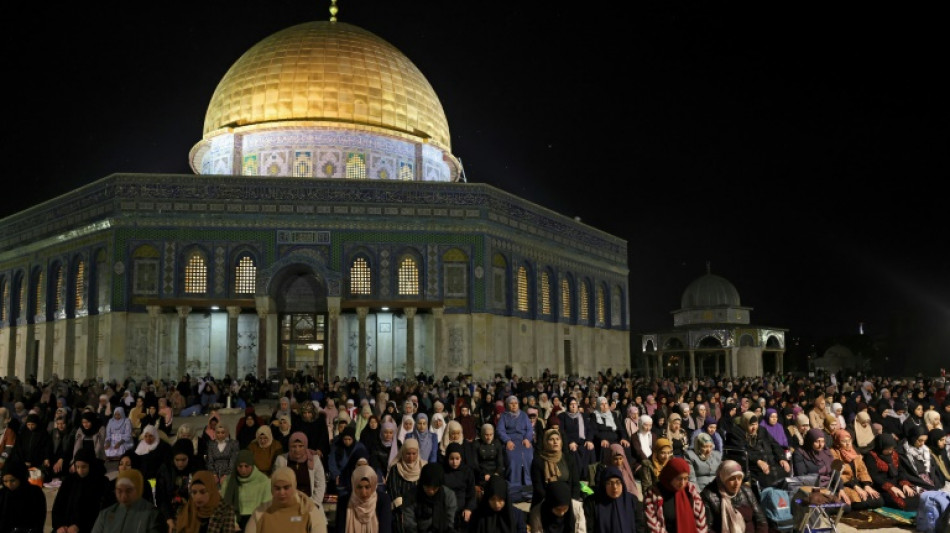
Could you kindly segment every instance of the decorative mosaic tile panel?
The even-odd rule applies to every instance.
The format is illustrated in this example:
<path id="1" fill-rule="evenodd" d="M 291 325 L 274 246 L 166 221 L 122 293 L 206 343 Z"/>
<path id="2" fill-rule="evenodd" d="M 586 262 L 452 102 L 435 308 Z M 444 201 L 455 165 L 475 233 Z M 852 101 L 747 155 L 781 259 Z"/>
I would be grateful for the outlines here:
<path id="1" fill-rule="evenodd" d="M 171 295 L 175 293 L 175 280 L 176 258 L 176 246 L 174 242 L 166 242 L 164 248 L 164 253 L 163 288 L 163 295 Z"/>

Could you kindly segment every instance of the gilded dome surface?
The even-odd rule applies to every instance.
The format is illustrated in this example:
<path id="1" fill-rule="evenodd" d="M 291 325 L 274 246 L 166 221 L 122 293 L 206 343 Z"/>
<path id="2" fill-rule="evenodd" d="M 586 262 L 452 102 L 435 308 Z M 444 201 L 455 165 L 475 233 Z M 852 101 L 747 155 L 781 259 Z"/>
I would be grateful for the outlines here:
<path id="1" fill-rule="evenodd" d="M 735 307 L 740 307 L 739 293 L 733 284 L 724 278 L 708 273 L 689 283 L 682 296 L 681 303 L 681 309 L 698 309 L 728 306 Z"/>
<path id="2" fill-rule="evenodd" d="M 218 129 L 285 121 L 326 121 L 375 127 L 422 138 L 447 150 L 451 149 L 448 124 L 438 97 L 422 73 L 404 54 L 380 37 L 359 27 L 341 22 L 314 21 L 287 28 L 264 39 L 250 49 L 235 62 L 217 86 L 205 116 L 204 137 Z"/>

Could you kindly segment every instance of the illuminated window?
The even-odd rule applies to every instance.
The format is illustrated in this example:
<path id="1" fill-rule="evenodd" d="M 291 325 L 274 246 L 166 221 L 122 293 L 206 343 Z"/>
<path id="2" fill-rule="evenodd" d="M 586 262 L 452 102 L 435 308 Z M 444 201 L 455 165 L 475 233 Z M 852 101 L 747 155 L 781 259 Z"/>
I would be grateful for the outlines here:
<path id="1" fill-rule="evenodd" d="M 55 284 L 54 309 L 57 313 L 65 310 L 64 299 L 64 283 L 65 279 L 63 266 L 59 265 L 57 268 L 55 275 Z"/>
<path id="2" fill-rule="evenodd" d="M 402 296 L 413 295 L 419 295 L 419 271 L 415 260 L 409 256 L 403 258 L 400 264 L 398 272 L 398 295 Z"/>
<path id="3" fill-rule="evenodd" d="M 310 177 L 312 174 L 312 160 L 310 151 L 296 151 L 293 169 L 293 177 Z"/>
<path id="4" fill-rule="evenodd" d="M 528 312 L 528 293 L 527 272 L 524 266 L 519 266 L 516 277 L 516 288 L 517 310 L 521 312 Z"/>
<path id="5" fill-rule="evenodd" d="M 85 278 L 85 265 L 84 261 L 79 261 L 76 268 L 75 289 L 74 293 L 75 299 L 75 309 L 77 310 L 86 308 L 84 298 L 86 281 Z"/>
<path id="6" fill-rule="evenodd" d="M 572 317 L 571 312 L 571 296 L 570 285 L 567 279 L 562 279 L 561 284 L 561 317 L 570 319 Z"/>
<path id="7" fill-rule="evenodd" d="M 20 318 L 26 317 L 27 313 L 27 287 L 24 279 L 20 279 L 20 284 L 18 298 L 19 296 L 18 309 L 18 314 Z"/>
<path id="8" fill-rule="evenodd" d="M 188 294 L 203 294 L 207 292 L 207 266 L 204 257 L 195 251 L 189 258 L 185 269 L 184 292 Z"/>
<path id="9" fill-rule="evenodd" d="M 256 289 L 255 283 L 256 277 L 256 267 L 253 260 L 250 256 L 245 255 L 241 257 L 235 269 L 235 294 L 254 294 Z"/>
<path id="10" fill-rule="evenodd" d="M 371 270 L 368 262 L 364 257 L 359 257 L 354 260 L 350 270 L 350 293 L 354 295 L 367 295 L 371 294 Z"/>
<path id="11" fill-rule="evenodd" d="M 550 283 L 549 276 L 547 272 L 542 272 L 540 281 L 541 285 L 541 315 L 551 315 Z"/>
<path id="12" fill-rule="evenodd" d="M 414 178 L 413 168 L 411 163 L 405 162 L 400 162 L 399 167 L 399 179 L 405 181 L 412 181 Z"/>
<path id="13" fill-rule="evenodd" d="M 7 308 L 9 300 L 9 285 L 6 280 L 2 280 L 0 283 L 2 283 L 2 296 L 0 296 L 0 321 L 6 322 L 7 318 Z"/>
<path id="14" fill-rule="evenodd" d="M 44 308 L 43 304 L 44 300 L 44 276 L 42 271 L 38 271 L 36 274 L 34 291 L 34 295 L 36 306 L 36 314 L 41 314 Z"/>
<path id="15" fill-rule="evenodd" d="M 605 294 L 603 286 L 598 286 L 597 289 L 596 307 L 597 317 L 597 323 L 602 325 L 606 323 L 606 317 Z"/>
<path id="16" fill-rule="evenodd" d="M 364 154 L 358 153 L 349 153 L 347 157 L 346 168 L 346 179 L 366 179 L 366 167 Z"/>
<path id="17" fill-rule="evenodd" d="M 580 309 L 579 316 L 581 321 L 586 323 L 589 319 L 589 298 L 587 284 L 582 282 L 580 285 L 580 298 L 579 296 Z"/>

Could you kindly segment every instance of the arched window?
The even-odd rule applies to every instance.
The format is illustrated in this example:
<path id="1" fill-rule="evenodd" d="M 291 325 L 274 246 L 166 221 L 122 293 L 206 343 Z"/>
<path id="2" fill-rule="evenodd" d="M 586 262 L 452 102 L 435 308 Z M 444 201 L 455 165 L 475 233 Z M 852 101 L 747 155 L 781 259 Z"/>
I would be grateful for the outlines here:
<path id="1" fill-rule="evenodd" d="M 294 156 L 293 177 L 311 177 L 313 173 L 312 166 L 312 156 L 310 151 L 295 151 Z"/>
<path id="2" fill-rule="evenodd" d="M 561 280 L 561 318 L 571 319 L 572 315 L 571 308 L 572 310 L 571 289 L 570 284 L 567 278 Z"/>
<path id="3" fill-rule="evenodd" d="M 200 252 L 193 252 L 188 259 L 185 269 L 184 292 L 187 294 L 203 294 L 207 293 L 208 275 L 206 260 Z"/>
<path id="4" fill-rule="evenodd" d="M 9 284 L 6 279 L 0 279 L 0 322 L 6 322 L 8 317 L 7 310 L 9 302 L 10 294 Z"/>
<path id="5" fill-rule="evenodd" d="M 86 272 L 85 261 L 79 259 L 75 267 L 74 292 L 74 311 L 76 311 L 84 309 L 86 305 L 85 299 L 86 279 Z"/>
<path id="6" fill-rule="evenodd" d="M 45 286 L 44 288 L 45 279 L 43 271 L 39 269 L 36 269 L 33 281 L 33 296 L 35 304 L 35 314 L 40 315 L 44 313 L 45 307 Z"/>
<path id="7" fill-rule="evenodd" d="M 254 294 L 256 290 L 256 266 L 253 258 L 249 255 L 242 255 L 239 259 L 235 268 L 234 276 L 235 280 L 235 284 L 234 289 L 236 294 Z"/>
<path id="8" fill-rule="evenodd" d="M 410 256 L 406 256 L 399 262 L 398 273 L 398 296 L 418 296 L 420 293 L 420 284 L 419 269 L 415 259 Z"/>
<path id="9" fill-rule="evenodd" d="M 606 325 L 606 296 L 604 287 L 598 284 L 597 289 L 596 303 L 597 315 L 597 325 Z"/>
<path id="10" fill-rule="evenodd" d="M 347 158 L 345 173 L 346 178 L 351 179 L 366 179 L 366 167 L 364 154 L 358 153 L 348 153 Z"/>
<path id="11" fill-rule="evenodd" d="M 55 272 L 55 291 L 53 301 L 54 310 L 56 313 L 65 312 L 65 268 L 61 265 L 57 265 Z"/>
<path id="12" fill-rule="evenodd" d="M 527 271 L 524 266 L 519 266 L 516 275 L 516 292 L 517 310 L 521 312 L 529 312 L 528 288 Z"/>
<path id="13" fill-rule="evenodd" d="M 541 314 L 545 316 L 551 315 L 551 295 L 550 278 L 548 272 L 544 271 L 541 274 L 540 284 L 541 282 Z"/>
<path id="14" fill-rule="evenodd" d="M 580 292 L 579 303 L 580 307 L 579 314 L 579 320 L 583 323 L 587 324 L 589 321 L 589 296 L 587 283 L 582 281 L 579 286 Z"/>
<path id="15" fill-rule="evenodd" d="M 412 163 L 406 162 L 399 162 L 399 179 L 405 181 L 414 181 L 414 176 Z"/>
<path id="16" fill-rule="evenodd" d="M 350 269 L 350 293 L 353 295 L 369 295 L 372 293 L 371 270 L 369 263 L 365 257 L 356 257 L 353 262 Z"/>

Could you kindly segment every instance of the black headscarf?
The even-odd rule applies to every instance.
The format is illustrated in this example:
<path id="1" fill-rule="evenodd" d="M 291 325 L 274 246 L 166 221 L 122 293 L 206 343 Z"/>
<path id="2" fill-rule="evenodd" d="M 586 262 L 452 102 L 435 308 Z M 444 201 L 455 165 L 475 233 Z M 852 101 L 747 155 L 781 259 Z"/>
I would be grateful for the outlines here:
<path id="1" fill-rule="evenodd" d="M 608 466 L 602 475 L 594 495 L 597 521 L 597 531 L 607 531 L 630 532 L 635 531 L 635 496 L 624 488 L 618 498 L 611 498 L 606 491 L 606 484 L 609 479 L 619 479 L 623 484 L 623 474 L 616 466 Z"/>
<path id="2" fill-rule="evenodd" d="M 437 531 L 444 531 L 454 521 L 454 517 L 449 517 L 445 508 L 444 470 L 441 464 L 434 462 L 424 464 L 421 471 L 417 486 L 415 510 L 417 521 L 431 520 L 431 529 Z M 424 490 L 426 486 L 432 487 L 437 486 L 441 489 L 430 497 Z"/>
<path id="3" fill-rule="evenodd" d="M 82 420 L 88 420 L 91 424 L 89 429 L 86 429 L 84 425 L 80 424 L 80 429 L 85 437 L 93 437 L 99 430 L 101 425 L 101 421 L 96 413 L 87 411 L 82 414 Z"/>
<path id="4" fill-rule="evenodd" d="M 546 493 L 541 505 L 540 511 L 542 527 L 544 533 L 573 533 L 575 529 L 575 516 L 571 499 L 571 490 L 569 484 L 563 481 L 549 482 L 545 488 Z M 558 517 L 554 514 L 553 509 L 563 505 L 568 505 L 568 510 L 562 517 Z"/>
<path id="5" fill-rule="evenodd" d="M 508 484 L 505 479 L 496 475 L 490 477 L 485 485 L 482 497 L 473 513 L 469 533 L 515 533 L 516 531 L 511 502 L 509 497 Z M 489 504 L 489 499 L 497 495 L 505 500 L 505 506 L 496 513 Z"/>

